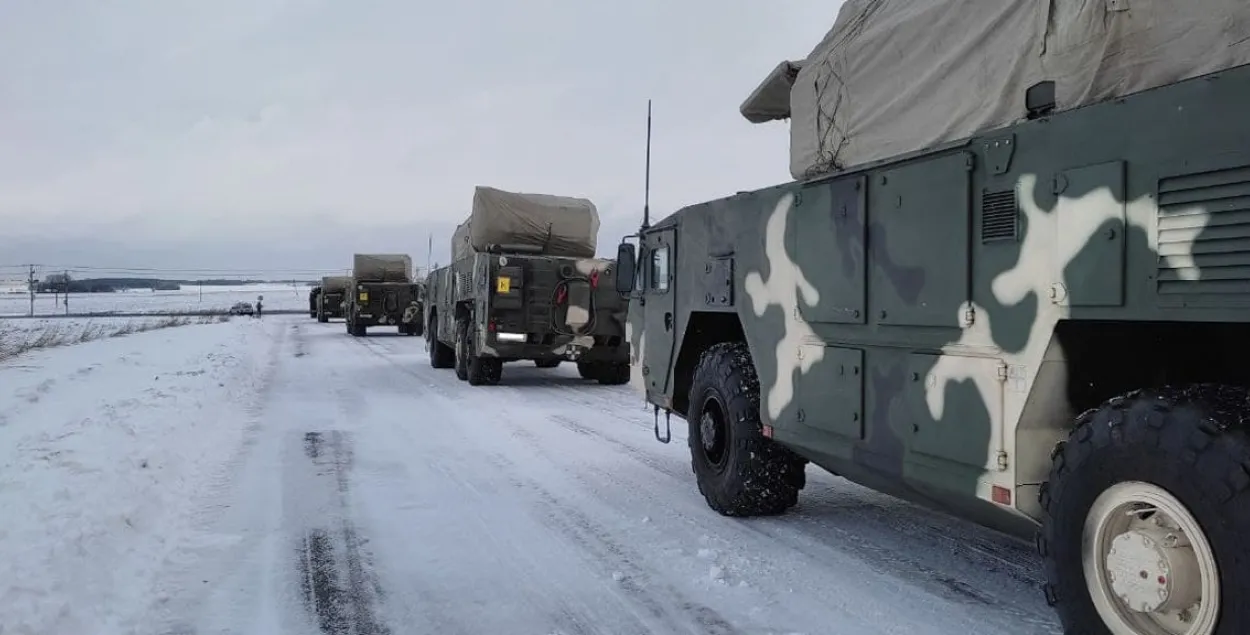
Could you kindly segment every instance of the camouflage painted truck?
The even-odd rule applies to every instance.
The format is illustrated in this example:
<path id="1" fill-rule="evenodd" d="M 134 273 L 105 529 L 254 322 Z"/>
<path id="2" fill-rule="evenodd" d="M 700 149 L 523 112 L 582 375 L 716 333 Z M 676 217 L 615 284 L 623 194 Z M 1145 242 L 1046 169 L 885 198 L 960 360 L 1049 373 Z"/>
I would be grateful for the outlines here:
<path id="1" fill-rule="evenodd" d="M 325 323 L 331 319 L 344 317 L 344 305 L 347 291 L 352 281 L 352 277 L 342 276 L 327 276 L 322 279 L 321 291 L 318 293 L 316 315 L 318 322 Z"/>
<path id="2" fill-rule="evenodd" d="M 1250 3 L 1214 0 L 1189 13 L 1157 0 L 1026 2 L 847 0 L 826 40 L 801 62 L 784 62 L 741 107 L 755 122 L 790 118 L 792 182 L 683 208 L 621 244 L 619 290 L 633 292 L 628 323 L 635 382 L 658 412 L 684 417 L 697 487 L 713 509 L 727 516 L 778 514 L 797 504 L 808 461 L 853 481 L 1035 541 L 1044 570 L 1044 593 L 1067 633 L 1107 635 L 1236 635 L 1250 629 L 1250 444 Z"/>
<path id="3" fill-rule="evenodd" d="M 554 368 L 565 360 L 575 361 L 581 377 L 612 385 L 629 382 L 628 348 L 624 338 L 626 299 L 616 291 L 614 262 L 595 258 L 599 220 L 597 209 L 590 200 L 541 194 L 522 194 L 478 186 L 475 191 L 471 216 L 457 228 L 452 240 L 453 264 L 432 271 L 427 279 L 426 342 L 433 368 L 454 368 L 457 376 L 473 385 L 498 383 L 504 362 L 532 359 L 539 368 Z"/>
<path id="4" fill-rule="evenodd" d="M 410 256 L 403 254 L 354 254 L 353 273 L 345 295 L 344 308 L 347 333 L 353 336 L 365 336 L 369 327 L 390 325 L 396 326 L 401 335 L 418 335 L 421 331 L 420 319 L 413 320 L 412 312 L 406 310 L 416 298 L 418 287 L 412 279 L 412 264 Z"/>

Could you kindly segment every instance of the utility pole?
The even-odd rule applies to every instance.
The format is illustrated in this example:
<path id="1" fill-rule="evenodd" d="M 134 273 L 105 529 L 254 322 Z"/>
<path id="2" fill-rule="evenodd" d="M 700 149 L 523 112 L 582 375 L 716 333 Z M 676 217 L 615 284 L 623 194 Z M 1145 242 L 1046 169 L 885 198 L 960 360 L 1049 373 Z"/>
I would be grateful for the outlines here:
<path id="1" fill-rule="evenodd" d="M 36 293 L 36 278 L 35 276 L 36 268 L 33 264 L 29 266 L 28 281 L 29 299 L 30 303 L 29 314 L 32 318 L 34 315 L 34 309 Z"/>
<path id="2" fill-rule="evenodd" d="M 64 280 L 64 300 L 65 314 L 69 316 L 69 306 L 70 284 L 70 278 L 67 270 L 63 272 Z"/>

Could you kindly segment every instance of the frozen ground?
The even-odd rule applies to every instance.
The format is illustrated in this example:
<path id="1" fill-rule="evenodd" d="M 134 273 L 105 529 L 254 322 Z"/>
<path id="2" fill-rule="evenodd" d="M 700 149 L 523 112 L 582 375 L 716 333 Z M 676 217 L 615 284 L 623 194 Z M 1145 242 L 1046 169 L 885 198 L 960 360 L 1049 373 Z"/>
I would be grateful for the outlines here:
<path id="1" fill-rule="evenodd" d="M 308 294 L 312 287 L 301 285 L 262 284 L 224 287 L 208 287 L 184 286 L 178 291 L 159 291 L 135 290 L 112 293 L 70 294 L 68 311 L 75 313 L 122 312 L 126 313 L 225 310 L 237 302 L 255 302 L 258 296 L 264 296 L 263 305 L 268 310 L 305 310 L 308 306 Z M 0 293 L 0 316 L 28 315 L 30 310 L 29 296 L 18 293 Z M 66 310 L 63 299 L 52 294 L 37 294 L 35 302 L 35 315 L 63 314 Z"/>
<path id="2" fill-rule="evenodd" d="M 469 387 L 449 371 L 431 369 L 419 338 L 381 334 L 360 339 L 297 315 L 162 330 L 29 354 L 0 365 L 0 506 L 6 516 L 0 534 L 0 634 L 123 633 L 177 635 L 218 633 L 514 635 L 589 634 L 1025 635 L 1060 632 L 1037 587 L 1039 566 L 1030 548 L 811 470 L 808 488 L 795 512 L 773 519 L 732 520 L 710 512 L 696 491 L 681 430 L 669 446 L 652 440 L 649 414 L 627 387 L 604 387 L 577 379 L 573 369 L 540 370 L 523 363 L 507 365 L 500 387 Z"/>

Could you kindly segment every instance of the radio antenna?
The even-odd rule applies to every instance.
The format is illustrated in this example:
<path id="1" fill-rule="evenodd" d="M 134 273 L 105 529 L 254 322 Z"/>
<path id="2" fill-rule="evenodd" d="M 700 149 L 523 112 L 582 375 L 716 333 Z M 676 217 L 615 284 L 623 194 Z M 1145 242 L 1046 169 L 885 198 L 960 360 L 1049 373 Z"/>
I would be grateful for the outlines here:
<path id="1" fill-rule="evenodd" d="M 651 142 L 652 126 L 651 99 L 648 100 L 647 115 L 646 150 L 645 169 L 644 203 L 643 218 L 641 229 L 645 230 L 649 228 L 649 203 L 651 156 Z"/>

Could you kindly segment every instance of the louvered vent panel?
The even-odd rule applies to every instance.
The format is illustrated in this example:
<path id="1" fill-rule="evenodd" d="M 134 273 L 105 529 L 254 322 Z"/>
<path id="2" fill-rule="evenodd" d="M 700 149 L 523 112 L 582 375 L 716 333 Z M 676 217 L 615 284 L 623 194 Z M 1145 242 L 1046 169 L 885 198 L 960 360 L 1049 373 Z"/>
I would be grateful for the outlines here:
<path id="1" fill-rule="evenodd" d="M 982 196 L 981 239 L 983 243 L 1006 240 L 1018 240 L 1018 206 L 1015 190 L 995 192 L 984 192 Z"/>
<path id="2" fill-rule="evenodd" d="M 1250 166 L 1160 179 L 1158 186 L 1157 244 L 1158 248 L 1157 293 L 1171 295 L 1215 295 L 1250 294 Z"/>

